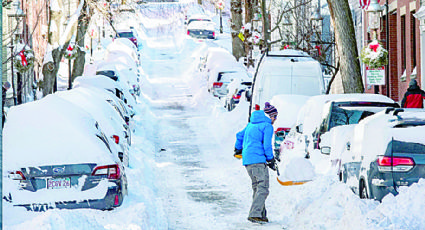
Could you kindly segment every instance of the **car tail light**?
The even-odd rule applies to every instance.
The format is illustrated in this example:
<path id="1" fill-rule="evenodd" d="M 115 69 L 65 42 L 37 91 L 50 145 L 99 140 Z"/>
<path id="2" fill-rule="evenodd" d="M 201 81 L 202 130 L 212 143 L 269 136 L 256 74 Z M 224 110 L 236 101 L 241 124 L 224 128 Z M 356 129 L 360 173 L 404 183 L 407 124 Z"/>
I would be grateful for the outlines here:
<path id="1" fill-rule="evenodd" d="M 213 37 L 215 37 L 215 32 L 212 32 Z"/>
<path id="2" fill-rule="evenodd" d="M 190 35 L 190 31 L 188 29 L 187 34 L 188 35 Z"/>
<path id="3" fill-rule="evenodd" d="M 26 180 L 26 178 L 22 172 L 20 171 L 14 171 L 16 172 L 12 172 L 9 174 L 9 178 L 13 179 L 14 180 Z"/>
<path id="4" fill-rule="evenodd" d="M 280 127 L 276 129 L 275 134 L 278 132 L 285 131 L 283 132 L 288 133 L 290 130 L 290 128 L 284 128 Z"/>
<path id="5" fill-rule="evenodd" d="M 241 97 L 241 95 L 233 95 L 232 98 L 236 100 L 239 100 Z"/>
<path id="6" fill-rule="evenodd" d="M 113 165 L 98 166 L 96 167 L 95 168 L 92 173 L 92 176 L 108 175 L 108 179 L 119 179 L 120 177 L 120 169 L 117 163 Z"/>
<path id="7" fill-rule="evenodd" d="M 387 172 L 393 170 L 391 171 L 401 172 L 405 172 L 410 170 L 414 167 L 415 163 L 413 159 L 408 157 L 397 157 L 383 156 L 379 156 L 377 160 L 378 167 L 379 171 Z"/>
<path id="8" fill-rule="evenodd" d="M 213 84 L 213 88 L 221 88 L 223 84 L 222 82 L 214 82 Z"/>
<path id="9" fill-rule="evenodd" d="M 117 206 L 119 203 L 119 196 L 117 195 L 115 195 L 114 205 Z"/>
<path id="10" fill-rule="evenodd" d="M 255 104 L 255 110 L 260 110 L 260 106 L 257 104 Z"/>
<path id="11" fill-rule="evenodd" d="M 118 143 L 119 145 L 119 136 L 115 135 L 112 136 L 112 137 L 117 145 Z"/>

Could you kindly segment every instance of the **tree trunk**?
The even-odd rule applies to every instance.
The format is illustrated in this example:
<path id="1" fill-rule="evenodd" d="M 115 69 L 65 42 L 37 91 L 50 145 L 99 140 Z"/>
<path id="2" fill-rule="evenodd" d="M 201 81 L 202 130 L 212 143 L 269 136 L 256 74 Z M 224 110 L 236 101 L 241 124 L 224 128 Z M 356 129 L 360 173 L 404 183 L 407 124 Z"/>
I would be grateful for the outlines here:
<path id="1" fill-rule="evenodd" d="M 49 94 L 56 92 L 57 80 L 57 74 L 59 69 L 59 65 L 65 51 L 69 44 L 69 41 L 65 43 L 63 47 L 59 47 L 53 50 L 52 53 L 52 59 L 54 60 L 44 64 L 42 69 L 43 77 L 42 90 L 43 88 L 43 97 L 47 96 Z"/>
<path id="2" fill-rule="evenodd" d="M 83 75 L 85 63 L 85 56 L 86 52 L 83 50 L 85 46 L 84 38 L 88 28 L 92 13 L 92 12 L 91 8 L 87 14 L 87 3 L 85 2 L 82 9 L 81 13 L 78 19 L 77 35 L 76 38 L 77 43 L 78 47 L 82 47 L 79 49 L 77 49 L 78 54 L 73 64 L 72 75 L 71 82 L 73 82 L 76 77 L 81 76 Z"/>
<path id="3" fill-rule="evenodd" d="M 327 0 L 331 16 L 335 30 L 335 40 L 340 63 L 339 73 L 342 79 L 343 93 L 363 93 L 364 91 L 360 67 L 359 57 L 357 47 L 354 28 L 351 11 L 349 5 L 348 0 Z"/>
<path id="4" fill-rule="evenodd" d="M 232 24 L 231 25 L 232 47 L 232 53 L 238 61 L 240 57 L 244 57 L 245 55 L 244 45 L 242 41 L 238 36 L 242 27 L 242 4 L 241 0 L 232 0 L 231 3 Z"/>

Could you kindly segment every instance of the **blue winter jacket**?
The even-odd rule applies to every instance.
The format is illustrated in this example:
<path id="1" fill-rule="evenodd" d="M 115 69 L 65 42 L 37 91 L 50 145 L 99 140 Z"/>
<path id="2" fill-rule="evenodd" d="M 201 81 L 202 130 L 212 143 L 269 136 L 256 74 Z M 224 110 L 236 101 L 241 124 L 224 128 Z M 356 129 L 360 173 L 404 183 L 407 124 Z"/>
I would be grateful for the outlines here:
<path id="1" fill-rule="evenodd" d="M 235 149 L 243 149 L 242 154 L 243 165 L 247 165 L 259 163 L 264 163 L 273 159 L 272 143 L 273 127 L 271 123 L 271 119 L 265 115 L 264 110 L 255 111 L 251 114 L 250 121 L 246 127 L 241 131 L 236 134 L 236 138 Z"/>

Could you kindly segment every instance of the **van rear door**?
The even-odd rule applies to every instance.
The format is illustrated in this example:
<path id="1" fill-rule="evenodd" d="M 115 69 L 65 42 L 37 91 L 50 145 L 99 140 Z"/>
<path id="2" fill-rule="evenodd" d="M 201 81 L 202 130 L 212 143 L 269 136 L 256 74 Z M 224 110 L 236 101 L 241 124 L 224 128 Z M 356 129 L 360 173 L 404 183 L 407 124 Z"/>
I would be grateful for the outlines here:
<path id="1" fill-rule="evenodd" d="M 292 85 L 291 94 L 305 95 L 310 96 L 319 95 L 324 92 L 324 84 L 323 80 L 322 71 L 320 65 L 317 61 L 300 61 L 298 62 L 292 62 L 292 82 L 291 80 Z"/>

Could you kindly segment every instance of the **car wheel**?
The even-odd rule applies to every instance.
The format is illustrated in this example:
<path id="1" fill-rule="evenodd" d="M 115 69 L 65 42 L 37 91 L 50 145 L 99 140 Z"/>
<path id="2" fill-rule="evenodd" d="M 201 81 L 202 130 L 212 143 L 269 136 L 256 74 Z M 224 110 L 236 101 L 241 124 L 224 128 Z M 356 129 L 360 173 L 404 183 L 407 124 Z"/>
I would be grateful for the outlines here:
<path id="1" fill-rule="evenodd" d="M 369 197 L 367 191 L 366 185 L 364 180 L 361 180 L 360 182 L 359 191 L 359 195 L 361 199 L 368 199 Z"/>

